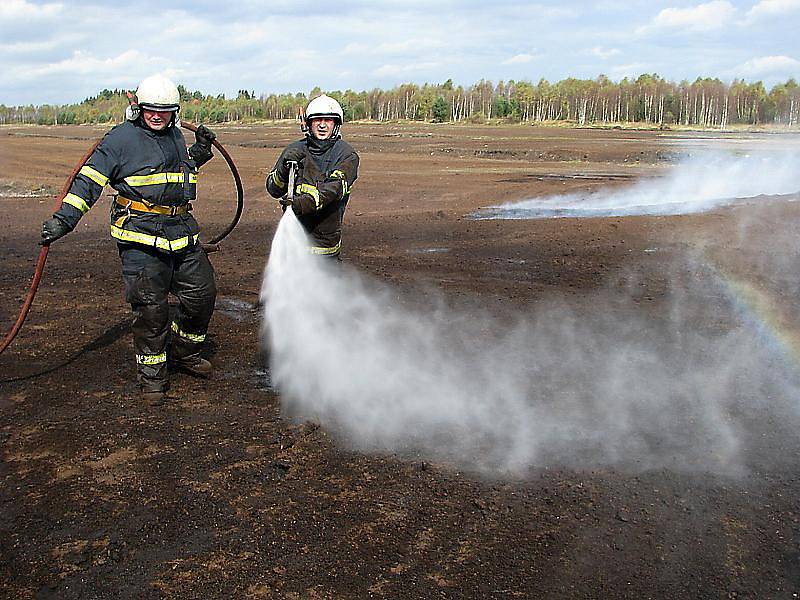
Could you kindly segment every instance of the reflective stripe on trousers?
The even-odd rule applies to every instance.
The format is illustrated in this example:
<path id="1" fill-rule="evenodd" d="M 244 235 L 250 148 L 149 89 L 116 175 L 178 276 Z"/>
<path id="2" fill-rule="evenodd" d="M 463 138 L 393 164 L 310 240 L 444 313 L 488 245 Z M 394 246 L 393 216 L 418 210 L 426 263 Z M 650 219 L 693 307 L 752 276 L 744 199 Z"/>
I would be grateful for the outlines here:
<path id="1" fill-rule="evenodd" d="M 309 253 L 317 255 L 334 255 L 339 253 L 341 249 L 341 239 L 336 246 L 332 247 L 319 247 L 313 246 L 309 247 Z"/>
<path id="2" fill-rule="evenodd" d="M 145 355 L 137 354 L 136 357 L 137 364 L 144 365 L 157 365 L 163 363 L 165 363 L 167 359 L 166 352 L 162 352 L 157 354 L 151 355 Z"/>

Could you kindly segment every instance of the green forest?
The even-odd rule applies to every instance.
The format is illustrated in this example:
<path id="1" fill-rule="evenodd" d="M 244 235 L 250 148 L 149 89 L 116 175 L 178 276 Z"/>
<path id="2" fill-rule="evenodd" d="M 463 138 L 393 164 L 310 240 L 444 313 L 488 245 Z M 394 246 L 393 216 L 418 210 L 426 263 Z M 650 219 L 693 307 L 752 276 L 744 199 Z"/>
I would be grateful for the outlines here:
<path id="1" fill-rule="evenodd" d="M 553 84 L 543 79 L 536 84 L 526 81 L 491 82 L 484 79 L 468 87 L 456 86 L 451 79 L 441 84 L 404 84 L 388 90 L 354 91 L 325 90 L 342 104 L 346 121 L 413 121 L 485 123 L 492 122 L 603 124 L 644 124 L 654 126 L 679 125 L 721 129 L 733 125 L 768 125 L 797 126 L 800 119 L 800 88 L 794 78 L 767 91 L 762 82 L 735 80 L 729 84 L 714 78 L 699 78 L 694 81 L 669 82 L 655 74 L 644 74 L 636 78 L 615 82 L 602 75 L 593 80 L 568 78 Z M 182 100 L 181 117 L 186 121 L 213 123 L 292 119 L 309 100 L 323 91 L 316 87 L 308 93 L 256 95 L 254 91 L 240 90 L 235 98 L 189 90 L 179 84 Z M 43 124 L 114 123 L 122 121 L 128 101 L 124 90 L 106 90 L 77 104 L 10 106 L 0 105 L 0 124 Z"/>

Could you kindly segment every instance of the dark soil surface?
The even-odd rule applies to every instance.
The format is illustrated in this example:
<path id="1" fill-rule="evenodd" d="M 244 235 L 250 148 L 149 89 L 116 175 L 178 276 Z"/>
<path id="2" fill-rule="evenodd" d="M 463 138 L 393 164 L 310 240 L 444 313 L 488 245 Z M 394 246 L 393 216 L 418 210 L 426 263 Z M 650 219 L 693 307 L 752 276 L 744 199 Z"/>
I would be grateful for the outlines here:
<path id="1" fill-rule="evenodd" d="M 282 418 L 280 397 L 270 386 L 259 338 L 258 290 L 280 211 L 263 191 L 263 180 L 284 144 L 299 136 L 294 125 L 219 127 L 218 137 L 235 159 L 244 181 L 246 206 L 241 223 L 212 257 L 220 291 L 208 349 L 217 372 L 209 382 L 175 373 L 170 404 L 148 408 L 136 394 L 129 307 L 123 301 L 119 262 L 103 205 L 94 208 L 71 235 L 52 246 L 43 281 L 24 330 L 0 359 L 0 597 L 13 598 L 796 598 L 800 592 L 800 433 L 791 425 L 764 431 L 758 466 L 736 476 L 676 470 L 579 469 L 551 463 L 517 478 L 482 476 L 419 456 L 359 453 L 322 424 Z M 644 131 L 352 124 L 344 132 L 363 160 L 346 218 L 344 261 L 401 291 L 430 289 L 455 303 L 472 303 L 501 316 L 555 297 L 579 305 L 585 296 L 633 276 L 638 284 L 628 292 L 643 317 L 657 322 L 666 311 L 673 282 L 695 276 L 682 257 L 701 241 L 708 260 L 761 290 L 782 312 L 781 328 L 790 339 L 800 340 L 797 261 L 789 261 L 780 279 L 768 275 L 763 263 L 778 254 L 794 259 L 797 251 L 775 241 L 797 239 L 800 204 L 779 199 L 692 216 L 512 221 L 472 220 L 465 216 L 483 206 L 541 195 L 629 184 L 633 179 L 661 175 L 673 161 L 708 144 L 739 147 L 757 137 Z M 103 129 L 63 127 L 0 127 L 0 331 L 13 324 L 34 270 L 41 222 L 49 216 L 64 178 Z M 222 160 L 217 158 L 201 176 L 196 215 L 210 237 L 228 224 L 233 212 L 233 184 Z M 708 324 L 698 317 L 697 327 L 726 327 L 726 322 Z M 777 135 L 758 143 L 781 144 Z"/>

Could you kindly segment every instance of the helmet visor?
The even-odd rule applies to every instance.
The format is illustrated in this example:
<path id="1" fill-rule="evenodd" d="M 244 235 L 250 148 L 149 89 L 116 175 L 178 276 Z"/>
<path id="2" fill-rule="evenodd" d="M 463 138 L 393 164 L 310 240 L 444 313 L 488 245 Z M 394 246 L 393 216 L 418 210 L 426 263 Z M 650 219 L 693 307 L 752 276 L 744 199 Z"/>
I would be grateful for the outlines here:
<path id="1" fill-rule="evenodd" d="M 179 105 L 175 104 L 170 104 L 166 105 L 144 102 L 140 102 L 139 105 L 141 109 L 163 112 L 175 112 L 179 111 Z"/>
<path id="2" fill-rule="evenodd" d="M 327 118 L 332 119 L 341 125 L 342 120 L 340 115 L 337 113 L 314 113 L 306 116 L 307 121 L 311 122 L 310 121 L 314 119 Z"/>

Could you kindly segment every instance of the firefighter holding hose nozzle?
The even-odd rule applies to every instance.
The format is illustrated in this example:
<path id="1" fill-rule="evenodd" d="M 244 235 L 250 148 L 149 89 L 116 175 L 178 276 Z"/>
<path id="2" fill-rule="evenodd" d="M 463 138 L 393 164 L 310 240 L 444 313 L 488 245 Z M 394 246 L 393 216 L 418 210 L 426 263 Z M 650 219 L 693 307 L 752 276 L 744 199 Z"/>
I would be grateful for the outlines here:
<path id="1" fill-rule="evenodd" d="M 350 145 L 341 138 L 340 131 L 343 121 L 343 110 L 335 99 L 323 94 L 310 101 L 305 112 L 305 138 L 292 143 L 283 151 L 266 179 L 266 189 L 273 198 L 291 197 L 291 201 L 281 200 L 285 208 L 289 205 L 312 239 L 312 246 L 308 249 L 311 253 L 333 258 L 340 258 L 343 216 L 350 196 L 351 189 L 358 175 L 359 156 Z M 294 190 L 288 190 L 291 163 L 298 163 Z"/>
<path id="2" fill-rule="evenodd" d="M 131 305 L 134 315 L 132 327 L 138 379 L 143 398 L 150 405 L 164 404 L 169 387 L 168 364 L 197 376 L 208 377 L 212 372 L 212 364 L 200 355 L 214 308 L 216 289 L 214 270 L 199 242 L 199 227 L 191 212 L 191 201 L 195 199 L 198 168 L 210 160 L 215 134 L 202 124 L 196 131 L 196 141 L 189 149 L 178 125 L 180 94 L 174 83 L 160 74 L 142 80 L 137 90 L 137 102 L 126 110 L 126 121 L 110 130 L 82 166 L 60 208 L 42 227 L 42 244 L 49 244 L 73 230 L 81 218 L 97 201 L 107 184 L 119 192 L 111 206 L 111 236 L 116 239 L 121 260 L 126 299 Z M 168 301 L 170 291 L 179 299 L 179 305 L 171 322 Z"/>

